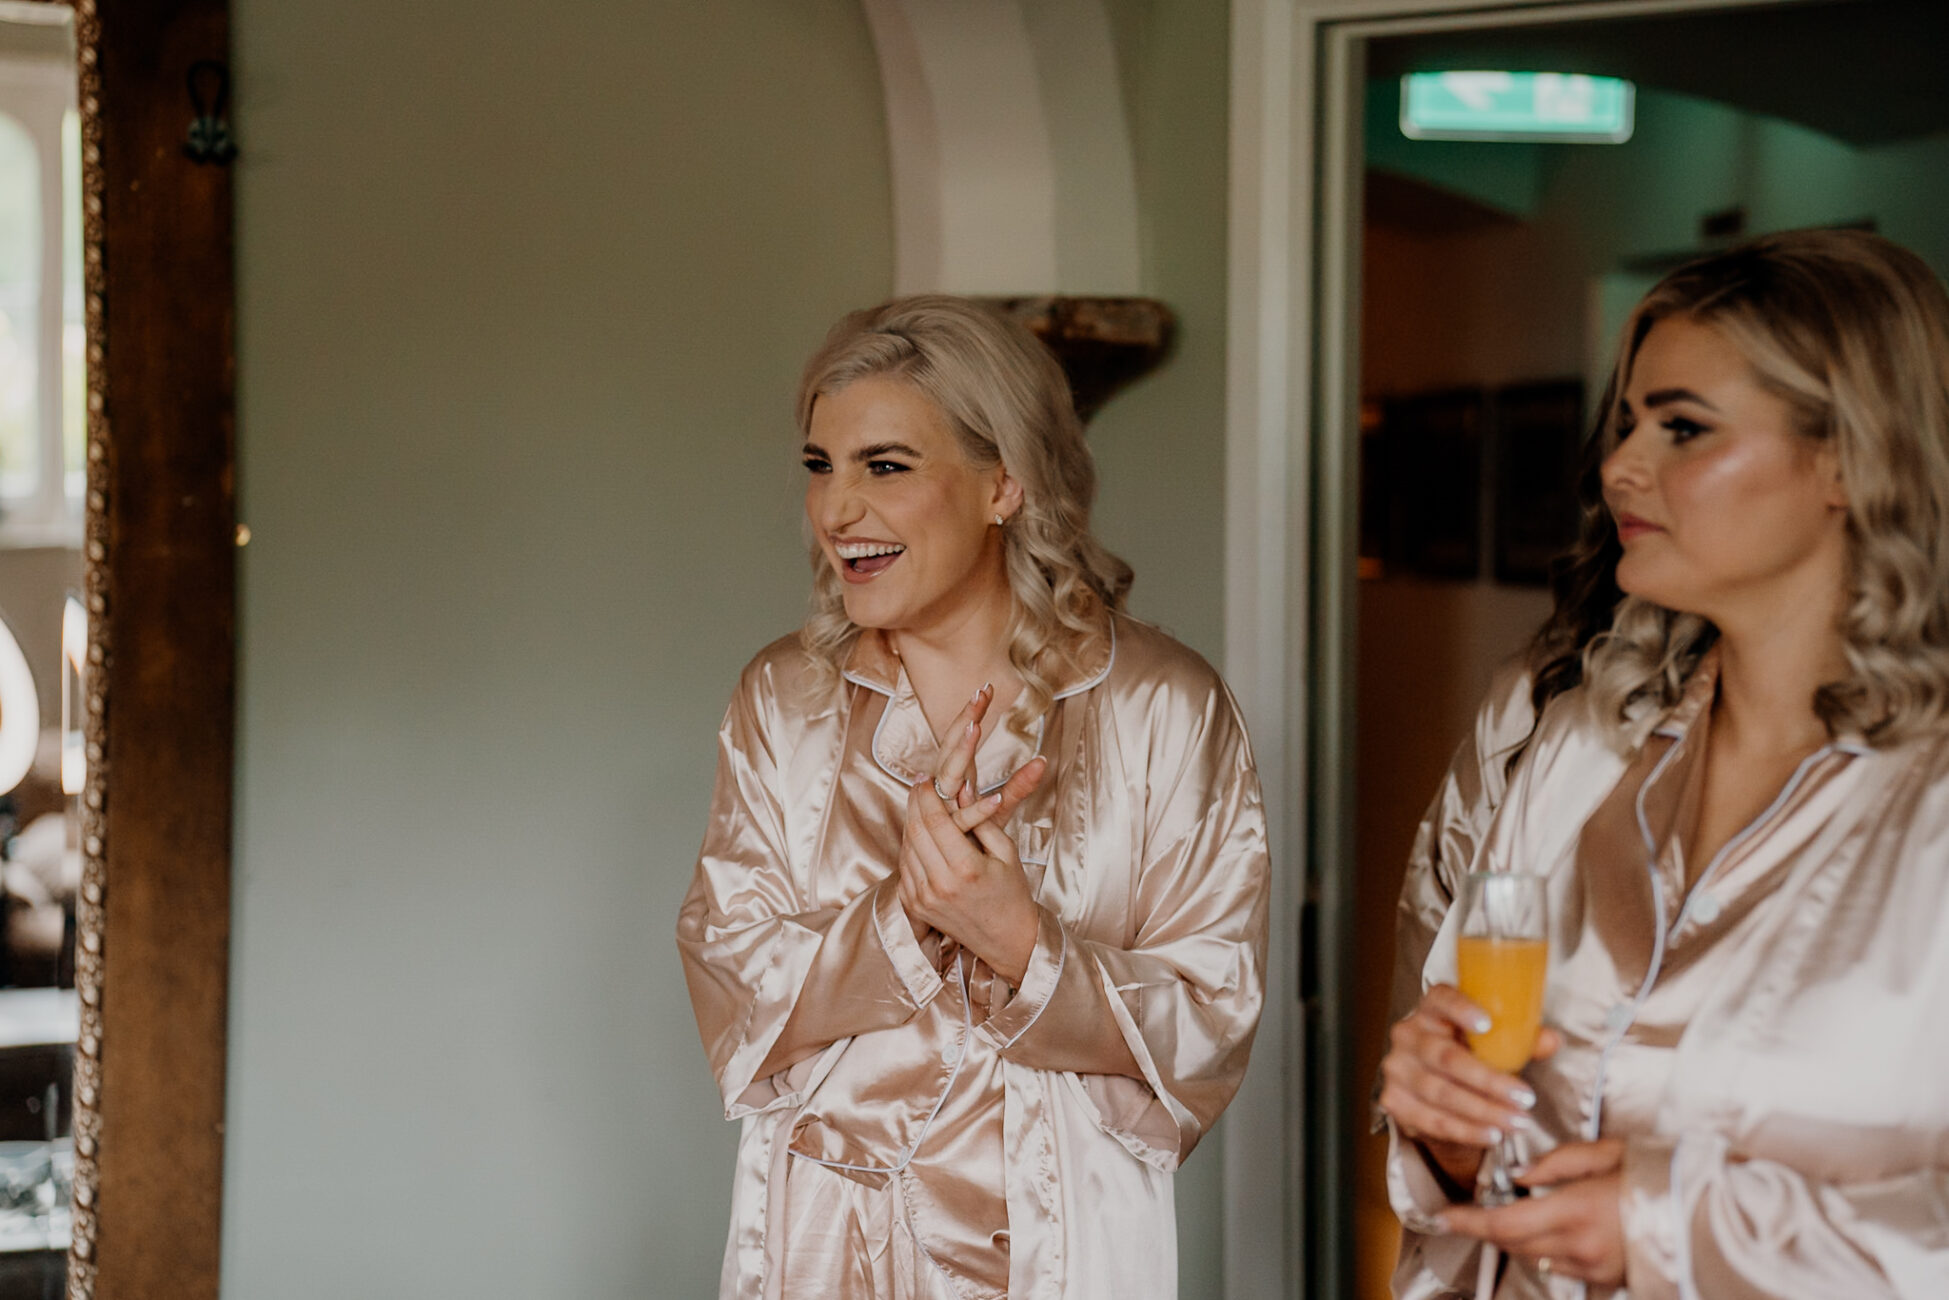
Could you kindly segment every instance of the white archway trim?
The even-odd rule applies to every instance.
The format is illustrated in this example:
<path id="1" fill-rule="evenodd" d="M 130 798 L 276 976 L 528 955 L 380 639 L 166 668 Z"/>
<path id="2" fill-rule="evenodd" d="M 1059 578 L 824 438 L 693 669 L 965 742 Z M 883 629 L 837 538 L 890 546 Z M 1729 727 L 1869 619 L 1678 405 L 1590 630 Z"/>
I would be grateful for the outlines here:
<path id="1" fill-rule="evenodd" d="M 880 63 L 890 144 L 897 293 L 937 290 L 984 295 L 1137 294 L 1140 287 L 1135 169 L 1110 23 L 1100 0 L 862 0 Z"/>

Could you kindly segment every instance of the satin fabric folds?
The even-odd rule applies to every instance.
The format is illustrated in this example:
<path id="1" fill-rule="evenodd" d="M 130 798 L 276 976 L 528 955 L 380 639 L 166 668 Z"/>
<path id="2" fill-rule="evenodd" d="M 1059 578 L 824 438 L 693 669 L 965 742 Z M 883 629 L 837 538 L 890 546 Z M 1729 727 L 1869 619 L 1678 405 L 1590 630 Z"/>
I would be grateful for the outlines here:
<path id="1" fill-rule="evenodd" d="M 1697 822 L 1717 672 L 1710 653 L 1638 750 L 1616 753 L 1589 720 L 1581 689 L 1550 703 L 1511 775 L 1506 762 L 1531 732 L 1527 679 L 1501 678 L 1421 829 L 1398 912 L 1397 1013 L 1404 1013 L 1428 983 L 1454 981 L 1453 900 L 1467 870 L 1533 870 L 1547 875 L 1553 945 L 1546 1019 L 1564 1035 L 1561 1051 L 1524 1072 L 1537 1094 L 1535 1152 L 1564 1141 L 1613 1136 L 1625 1141 L 1621 1207 L 1627 1259 L 1624 1289 L 1588 1287 L 1588 1296 L 1657 1300 L 1758 1300 L 1762 1297 L 1935 1300 L 1949 1295 L 1949 737 L 1938 735 L 1879 750 L 1841 737 L 1806 758 L 1767 809 L 1707 863 L 1686 864 L 1683 847 Z M 1417 1147 L 1392 1135 L 1389 1192 L 1407 1230 L 1395 1293 L 1412 1298 L 1473 1294 L 1477 1246 L 1439 1233 L 1432 1218 L 1447 1202 Z M 1584 1286 L 1513 1260 L 1503 1271 L 1496 1298 L 1583 1296 Z"/>
<path id="2" fill-rule="evenodd" d="M 1103 612 L 1107 635 L 1058 683 L 1055 705 L 1028 736 L 997 728 L 976 754 L 984 788 L 993 788 L 1040 751 L 1050 773 L 1008 822 L 1041 913 L 1035 949 L 1019 989 L 939 935 L 917 943 L 897 896 L 895 868 L 910 787 L 930 779 L 937 745 L 901 665 L 879 632 L 862 632 L 840 676 L 818 675 L 793 636 L 768 647 L 744 671 L 723 722 L 715 796 L 702 852 L 677 931 L 701 1035 L 729 1117 L 742 1125 L 721 1293 L 726 1300 L 1154 1297 L 1176 1292 L 1172 1174 L 1227 1104 L 1240 1082 L 1262 1002 L 1268 866 L 1262 808 L 1248 742 L 1230 694 L 1201 659 L 1145 624 Z"/>

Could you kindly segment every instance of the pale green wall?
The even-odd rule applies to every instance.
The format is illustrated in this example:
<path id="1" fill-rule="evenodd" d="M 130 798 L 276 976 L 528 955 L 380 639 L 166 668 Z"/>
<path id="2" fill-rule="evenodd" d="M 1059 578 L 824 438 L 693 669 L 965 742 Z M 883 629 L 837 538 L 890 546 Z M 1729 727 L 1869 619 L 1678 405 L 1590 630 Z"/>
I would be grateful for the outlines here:
<path id="1" fill-rule="evenodd" d="M 1143 291 L 1169 305 L 1179 320 L 1175 346 L 1165 365 L 1115 398 L 1094 420 L 1090 434 L 1102 479 L 1097 521 L 1100 534 L 1136 568 L 1132 607 L 1217 663 L 1222 663 L 1223 531 L 1227 141 L 1228 5 L 1204 0 L 1116 0 L 1108 6 L 1116 23 L 1139 190 Z"/>
<path id="2" fill-rule="evenodd" d="M 1583 248 L 1629 256 L 1683 251 L 1696 245 L 1700 217 L 1739 205 L 1748 211 L 1748 233 L 1874 219 L 1880 232 L 1922 254 L 1941 275 L 1949 275 L 1949 230 L 1940 218 L 1949 197 L 1949 133 L 1875 147 L 1857 148 L 1804 127 L 1687 96 L 1648 92 L 1640 96 L 1640 148 L 1622 147 L 1612 163 L 1596 149 L 1561 149 L 1540 216 L 1549 224 L 1580 229 Z"/>
<path id="3" fill-rule="evenodd" d="M 691 1297 L 714 1294 L 733 1151 L 691 1023 L 670 933 L 703 823 L 714 729 L 733 676 L 753 650 L 797 621 L 806 587 L 788 403 L 798 364 L 839 312 L 889 292 L 893 251 L 878 66 L 855 0 L 301 5 L 235 0 L 241 510 L 255 538 L 243 557 L 239 782 L 224 1288 L 228 1300 Z M 1185 318 L 1179 356 L 1100 416 L 1104 533 L 1139 569 L 1137 606 L 1216 660 L 1220 653 L 1226 11 L 1222 4 L 1133 0 L 1116 6 L 1143 192 L 1146 284 Z M 1187 1298 L 1218 1295 L 1217 1144 L 1179 1181 Z"/>
<path id="4" fill-rule="evenodd" d="M 234 1300 L 376 1297 L 696 1297 L 715 1293 L 735 1134 L 722 1120 L 692 1022 L 671 935 L 710 793 L 714 728 L 742 661 L 798 619 L 806 586 L 789 397 L 799 364 L 837 313 L 891 290 L 890 200 L 877 63 L 853 0 L 289 4 L 236 0 L 241 511 L 255 537 L 242 558 L 242 675 L 224 1290 Z"/>
<path id="5" fill-rule="evenodd" d="M 1096 525 L 1102 537 L 1136 569 L 1132 611 L 1164 626 L 1215 664 L 1223 663 L 1225 289 L 1228 5 L 1207 0 L 1119 0 L 1109 5 L 1116 27 L 1139 191 L 1143 291 L 1166 302 L 1178 316 L 1177 346 L 1162 368 L 1112 400 L 1092 423 L 1091 440 L 1102 476 Z M 1177 1177 L 1180 1287 L 1185 1300 L 1222 1295 L 1222 1142 L 1215 1133 L 1196 1151 Z"/>

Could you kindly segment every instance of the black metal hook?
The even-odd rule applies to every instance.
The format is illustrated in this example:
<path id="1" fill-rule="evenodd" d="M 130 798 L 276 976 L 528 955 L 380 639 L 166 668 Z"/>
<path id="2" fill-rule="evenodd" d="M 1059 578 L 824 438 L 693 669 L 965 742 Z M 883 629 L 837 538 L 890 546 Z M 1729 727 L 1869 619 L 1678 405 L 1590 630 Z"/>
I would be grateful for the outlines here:
<path id="1" fill-rule="evenodd" d="M 199 60 L 191 64 L 186 77 L 188 92 L 194 115 L 183 150 L 192 161 L 201 164 L 228 165 L 238 153 L 225 116 L 230 86 L 227 65 L 215 60 Z M 212 82 L 213 92 L 206 103 L 202 84 Z"/>

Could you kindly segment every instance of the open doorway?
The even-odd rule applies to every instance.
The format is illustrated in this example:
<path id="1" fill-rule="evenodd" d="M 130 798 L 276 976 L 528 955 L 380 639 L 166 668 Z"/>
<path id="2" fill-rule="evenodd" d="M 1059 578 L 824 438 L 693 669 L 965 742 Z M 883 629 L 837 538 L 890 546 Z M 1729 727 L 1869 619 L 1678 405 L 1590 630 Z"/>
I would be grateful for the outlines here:
<path id="1" fill-rule="evenodd" d="M 1364 1130 L 1366 1086 L 1384 1049 L 1394 901 L 1418 820 L 1498 663 L 1520 650 L 1550 608 L 1546 556 L 1569 538 L 1578 453 L 1624 313 L 1657 276 L 1691 256 L 1764 231 L 1819 225 L 1866 226 L 1911 247 L 1949 278 L 1949 91 L 1934 64 L 1949 42 L 1949 9 L 1935 0 L 1785 0 L 1781 3 L 1640 13 L 1508 13 L 1464 27 L 1409 18 L 1364 24 L 1356 59 L 1359 214 L 1357 398 L 1359 457 L 1345 456 L 1344 487 L 1359 472 L 1359 528 L 1317 553 L 1316 563 L 1359 567 L 1356 591 L 1319 629 L 1346 647 L 1355 793 L 1339 859 L 1351 931 L 1328 958 L 1343 980 L 1335 1008 L 1347 1046 L 1338 1105 L 1316 1106 L 1309 1126 L 1321 1144 Z M 1628 80 L 1635 114 L 1628 141 L 1600 143 L 1411 139 L 1401 130 L 1403 78 L 1410 74 L 1535 72 Z M 1386 1204 L 1380 1140 L 1355 1137 L 1351 1207 L 1313 1207 L 1316 1231 L 1354 1241 L 1347 1276 L 1321 1277 L 1329 1293 L 1384 1297 L 1398 1231 Z M 1494 83 L 1461 81 L 1478 99 Z"/>

